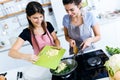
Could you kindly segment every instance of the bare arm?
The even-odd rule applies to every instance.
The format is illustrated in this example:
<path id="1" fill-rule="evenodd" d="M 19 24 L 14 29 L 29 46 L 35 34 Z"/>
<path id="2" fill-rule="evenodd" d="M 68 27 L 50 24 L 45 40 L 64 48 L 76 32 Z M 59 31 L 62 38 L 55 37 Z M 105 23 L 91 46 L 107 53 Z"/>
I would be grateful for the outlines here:
<path id="1" fill-rule="evenodd" d="M 65 26 L 64 29 L 65 38 L 69 43 L 71 47 L 75 46 L 76 45 L 75 40 L 71 39 L 68 34 L 68 30 Z"/>
<path id="2" fill-rule="evenodd" d="M 59 48 L 60 48 L 60 42 L 55 32 L 53 31 L 51 34 L 55 43 L 55 46 Z"/>
<path id="3" fill-rule="evenodd" d="M 37 60 L 37 56 L 30 54 L 26 54 L 19 52 L 19 50 L 22 46 L 24 44 L 24 40 L 23 39 L 18 37 L 18 38 L 10 50 L 8 55 L 11 57 L 18 59 L 21 59 L 26 60 L 32 62 L 36 60 Z"/>

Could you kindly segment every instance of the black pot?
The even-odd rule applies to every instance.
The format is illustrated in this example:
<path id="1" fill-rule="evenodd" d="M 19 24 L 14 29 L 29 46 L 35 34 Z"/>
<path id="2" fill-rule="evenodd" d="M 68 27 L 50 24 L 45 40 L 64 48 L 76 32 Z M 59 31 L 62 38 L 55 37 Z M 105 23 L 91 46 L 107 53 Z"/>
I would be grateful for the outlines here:
<path id="1" fill-rule="evenodd" d="M 50 69 L 50 73 L 51 71 L 52 75 L 62 77 L 67 77 L 71 75 L 73 71 L 77 68 L 78 64 L 77 63 L 74 59 L 70 58 L 64 58 L 66 59 L 62 59 L 61 62 L 65 63 L 66 65 L 70 66 L 70 67 L 69 71 L 62 73 L 57 73 L 53 72 L 56 70 Z"/>

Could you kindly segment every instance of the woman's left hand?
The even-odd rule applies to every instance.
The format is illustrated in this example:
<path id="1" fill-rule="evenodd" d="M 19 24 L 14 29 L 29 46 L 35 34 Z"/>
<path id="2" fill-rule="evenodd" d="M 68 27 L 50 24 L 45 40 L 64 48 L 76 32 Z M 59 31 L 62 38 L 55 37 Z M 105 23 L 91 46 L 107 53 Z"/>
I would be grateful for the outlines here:
<path id="1" fill-rule="evenodd" d="M 82 45 L 82 50 L 83 50 L 91 45 L 92 42 L 92 38 L 89 38 L 85 40 L 81 43 L 80 48 Z"/>
<path id="2" fill-rule="evenodd" d="M 55 46 L 57 49 L 61 49 L 62 47 L 58 45 L 59 46 Z"/>

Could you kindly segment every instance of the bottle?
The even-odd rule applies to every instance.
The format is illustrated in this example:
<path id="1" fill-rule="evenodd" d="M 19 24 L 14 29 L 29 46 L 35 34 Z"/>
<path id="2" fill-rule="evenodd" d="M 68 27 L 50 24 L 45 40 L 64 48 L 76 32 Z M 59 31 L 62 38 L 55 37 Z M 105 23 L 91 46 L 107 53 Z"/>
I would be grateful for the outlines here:
<path id="1" fill-rule="evenodd" d="M 7 31 L 8 27 L 8 25 L 6 23 L 3 27 L 2 33 L 2 37 L 0 38 L 1 40 L 1 44 L 2 42 L 3 46 L 7 46 L 10 45 L 10 42 L 8 38 L 9 36 Z"/>

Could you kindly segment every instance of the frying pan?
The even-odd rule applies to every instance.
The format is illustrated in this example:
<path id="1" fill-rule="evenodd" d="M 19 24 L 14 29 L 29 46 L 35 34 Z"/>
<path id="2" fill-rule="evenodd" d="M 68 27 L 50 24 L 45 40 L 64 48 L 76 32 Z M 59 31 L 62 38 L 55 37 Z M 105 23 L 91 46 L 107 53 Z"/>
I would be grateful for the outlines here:
<path id="1" fill-rule="evenodd" d="M 50 68 L 50 73 L 51 71 L 52 75 L 63 77 L 70 75 L 76 68 L 78 65 L 76 61 L 74 59 L 70 58 L 65 58 L 60 61 L 64 63 L 68 66 L 67 67 L 69 66 L 69 70 L 65 71 L 67 72 L 59 73 L 55 73 L 55 70 L 51 69 Z"/>

